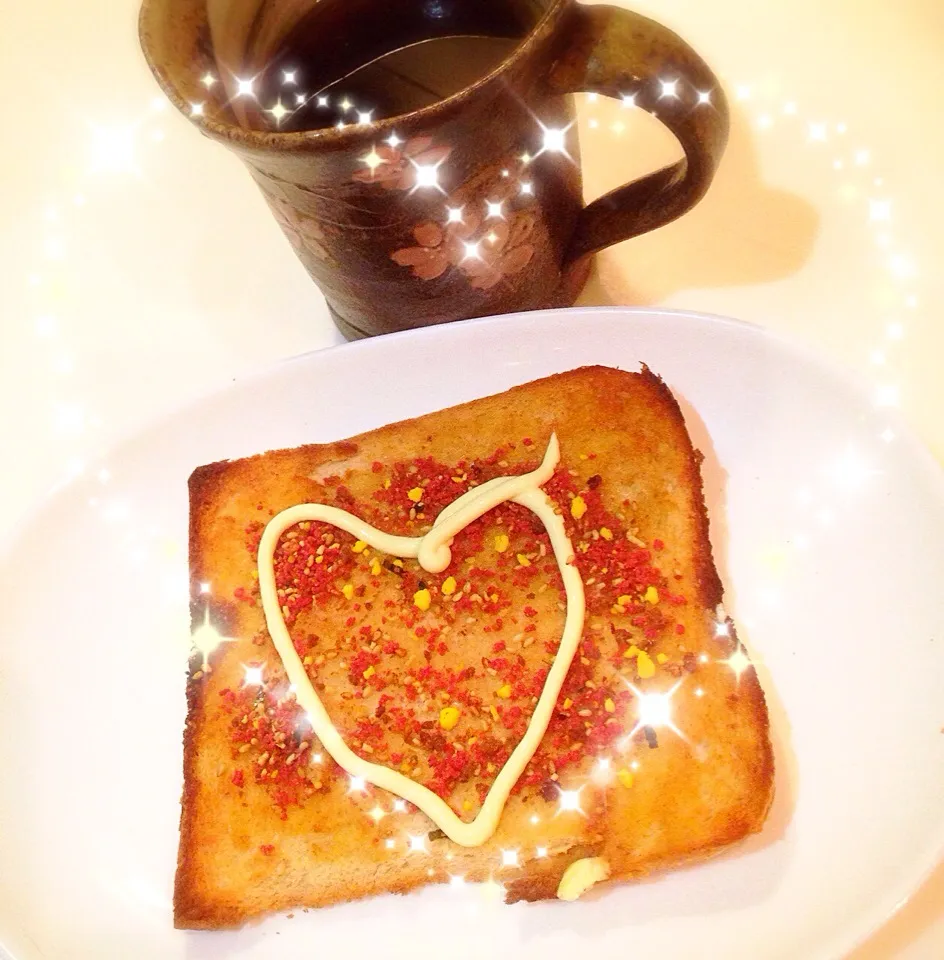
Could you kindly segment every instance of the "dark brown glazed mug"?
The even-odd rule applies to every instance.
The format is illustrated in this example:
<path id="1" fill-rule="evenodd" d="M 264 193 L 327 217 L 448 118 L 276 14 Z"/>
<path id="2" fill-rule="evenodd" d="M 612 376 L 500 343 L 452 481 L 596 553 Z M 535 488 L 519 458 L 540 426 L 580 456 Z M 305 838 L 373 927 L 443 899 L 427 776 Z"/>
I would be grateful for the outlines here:
<path id="1" fill-rule="evenodd" d="M 300 259 L 323 292 L 338 328 L 350 339 L 471 317 L 572 304 L 588 275 L 591 256 L 602 248 L 664 225 L 689 210 L 706 192 L 723 153 L 728 131 L 728 107 L 716 78 L 698 55 L 671 30 L 637 14 L 606 5 L 581 6 L 572 0 L 531 0 L 535 25 L 497 69 L 454 95 L 417 111 L 360 125 L 287 133 L 246 128 L 222 83 L 207 91 L 200 79 L 208 69 L 229 75 L 260 53 L 241 37 L 259 36 L 259 10 L 246 28 L 222 32 L 207 14 L 207 0 L 143 0 L 139 33 L 146 58 L 166 94 L 205 134 L 233 150 L 245 162 Z M 596 92 L 653 112 L 681 143 L 684 159 L 625 185 L 584 207 L 572 97 L 574 92 Z M 287 29 L 277 18 L 298 17 L 314 0 L 265 0 L 276 13 L 268 19 L 270 42 Z M 232 16 L 245 11 L 254 0 L 234 0 Z M 227 37 L 225 56 L 210 37 Z"/>

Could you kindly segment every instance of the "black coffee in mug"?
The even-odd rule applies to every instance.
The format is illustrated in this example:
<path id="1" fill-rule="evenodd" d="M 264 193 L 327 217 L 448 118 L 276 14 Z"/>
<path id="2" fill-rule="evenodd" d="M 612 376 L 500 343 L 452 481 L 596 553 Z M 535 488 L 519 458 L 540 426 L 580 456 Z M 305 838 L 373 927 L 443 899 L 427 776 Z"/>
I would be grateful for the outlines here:
<path id="1" fill-rule="evenodd" d="M 321 0 L 290 30 L 256 83 L 258 101 L 268 126 L 288 132 L 375 121 L 427 107 L 471 85 L 500 65 L 540 18 L 543 6 L 522 0 Z"/>

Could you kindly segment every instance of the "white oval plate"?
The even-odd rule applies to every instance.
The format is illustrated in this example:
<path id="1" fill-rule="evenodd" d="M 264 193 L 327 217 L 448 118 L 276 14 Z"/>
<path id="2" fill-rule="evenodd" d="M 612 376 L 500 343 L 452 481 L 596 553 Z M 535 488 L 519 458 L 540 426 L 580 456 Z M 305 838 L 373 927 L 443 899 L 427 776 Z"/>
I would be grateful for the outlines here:
<path id="1" fill-rule="evenodd" d="M 692 315 L 608 308 L 519 315 L 427 329 L 304 355 L 168 418 L 116 449 L 101 473 L 71 486 L 43 505 L 0 561 L 4 624 L 0 654 L 0 938 L 16 960 L 318 957 L 522 957 L 631 955 L 642 958 L 836 958 L 888 916 L 932 868 L 944 847 L 944 488 L 940 469 L 894 416 L 875 408 L 863 389 L 802 350 L 749 325 Z M 635 369 L 644 360 L 679 396 L 696 444 L 706 453 L 706 487 L 716 557 L 727 586 L 727 603 L 757 660 L 770 707 L 778 766 L 777 801 L 763 834 L 716 861 L 602 892 L 583 903 L 504 906 L 488 902 L 473 889 L 438 888 L 265 921 L 237 933 L 184 933 L 172 929 L 171 896 L 176 853 L 187 633 L 187 475 L 198 464 L 306 442 L 331 440 L 498 391 L 549 373 L 597 362 Z"/>

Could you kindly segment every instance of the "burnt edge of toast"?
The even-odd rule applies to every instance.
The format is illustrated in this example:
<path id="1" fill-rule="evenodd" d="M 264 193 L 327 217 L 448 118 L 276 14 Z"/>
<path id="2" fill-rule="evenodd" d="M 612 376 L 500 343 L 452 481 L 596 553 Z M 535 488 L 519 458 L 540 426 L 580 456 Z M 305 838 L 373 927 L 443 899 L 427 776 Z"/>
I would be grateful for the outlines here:
<path id="1" fill-rule="evenodd" d="M 640 377 L 653 389 L 655 397 L 678 430 L 677 440 L 685 450 L 686 478 L 691 488 L 696 551 L 693 561 L 698 603 L 708 612 L 722 605 L 724 588 L 714 561 L 701 470 L 704 455 L 694 447 L 680 405 L 666 382 L 643 362 L 637 372 L 599 365 L 589 365 L 541 378 L 458 405 L 463 406 L 528 389 L 538 383 L 581 376 L 592 376 L 592 385 L 600 389 L 607 380 L 617 389 L 625 383 L 624 377 Z M 175 927 L 182 929 L 232 929 L 259 917 L 202 896 L 187 860 L 195 841 L 192 820 L 197 788 L 195 727 L 205 707 L 205 684 L 191 682 L 197 660 L 191 657 L 187 685 L 187 716 L 183 733 L 184 784 L 181 802 L 180 839 L 173 900 Z M 320 455 L 326 460 L 348 458 L 359 453 L 361 438 L 369 435 L 376 438 L 418 418 L 454 408 L 447 407 L 378 427 L 346 439 L 273 450 L 234 460 L 222 460 L 195 468 L 188 480 L 190 502 L 189 545 L 191 597 L 197 596 L 199 582 L 204 579 L 202 552 L 197 533 L 206 505 L 230 468 L 266 457 Z M 707 847 L 667 857 L 646 867 L 611 876 L 610 882 L 635 878 L 710 858 L 761 829 L 773 800 L 775 770 L 766 700 L 753 664 L 744 674 L 739 694 L 750 699 L 755 723 L 766 747 L 759 780 L 768 786 L 764 809 L 752 823 L 732 824 L 729 837 L 721 837 Z M 598 854 L 597 846 L 578 845 L 559 857 L 530 865 L 526 874 L 506 884 L 506 904 L 555 899 L 562 872 L 574 860 Z M 204 602 L 191 600 L 191 627 L 196 627 L 208 606 L 213 620 L 225 628 L 235 620 L 233 603 L 208 599 Z M 420 881 L 389 889 L 389 893 L 404 894 L 424 884 Z M 728 617 L 732 650 L 740 644 L 734 623 Z M 211 654 L 211 661 L 225 654 L 222 647 Z"/>

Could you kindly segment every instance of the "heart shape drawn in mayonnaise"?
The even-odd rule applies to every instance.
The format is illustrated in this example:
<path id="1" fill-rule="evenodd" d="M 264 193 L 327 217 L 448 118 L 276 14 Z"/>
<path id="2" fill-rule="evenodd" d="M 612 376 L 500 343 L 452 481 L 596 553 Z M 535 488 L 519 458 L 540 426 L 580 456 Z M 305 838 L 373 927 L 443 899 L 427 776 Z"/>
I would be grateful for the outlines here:
<path id="1" fill-rule="evenodd" d="M 305 503 L 284 510 L 270 520 L 261 538 L 258 551 L 259 585 L 267 626 L 300 706 L 308 712 L 314 732 L 330 755 L 349 775 L 359 777 L 418 806 L 452 841 L 470 847 L 483 844 L 494 834 L 511 790 L 540 745 L 580 641 L 585 615 L 584 587 L 574 562 L 574 551 L 562 519 L 542 487 L 551 477 L 560 458 L 558 438 L 552 433 L 541 465 L 529 474 L 495 478 L 465 493 L 441 511 L 428 534 L 414 538 L 386 534 L 345 511 L 325 504 Z M 344 530 L 375 549 L 396 557 L 416 559 L 422 568 L 433 574 L 445 571 L 451 562 L 450 546 L 455 536 L 476 519 L 508 500 L 527 507 L 545 524 L 563 581 L 568 605 L 559 649 L 525 733 L 496 777 L 476 818 L 470 822 L 463 821 L 437 793 L 392 769 L 363 759 L 348 747 L 329 717 L 310 679 L 287 631 L 277 594 L 274 554 L 280 536 L 293 525 L 307 521 L 320 521 Z"/>

